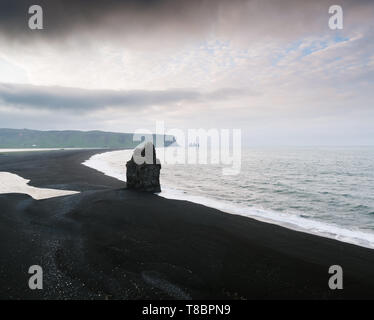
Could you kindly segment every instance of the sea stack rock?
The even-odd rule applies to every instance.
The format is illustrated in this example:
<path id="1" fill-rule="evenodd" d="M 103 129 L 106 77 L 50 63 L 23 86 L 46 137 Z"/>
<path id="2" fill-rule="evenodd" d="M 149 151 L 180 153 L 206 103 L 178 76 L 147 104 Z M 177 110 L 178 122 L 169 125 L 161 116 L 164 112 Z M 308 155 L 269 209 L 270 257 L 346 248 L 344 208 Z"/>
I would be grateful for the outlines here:
<path id="1" fill-rule="evenodd" d="M 147 142 L 144 146 L 136 148 L 131 159 L 126 163 L 127 173 L 127 188 L 136 190 L 156 193 L 161 192 L 160 181 L 159 181 L 161 166 L 159 159 L 156 158 L 156 151 L 154 146 L 152 142 Z"/>

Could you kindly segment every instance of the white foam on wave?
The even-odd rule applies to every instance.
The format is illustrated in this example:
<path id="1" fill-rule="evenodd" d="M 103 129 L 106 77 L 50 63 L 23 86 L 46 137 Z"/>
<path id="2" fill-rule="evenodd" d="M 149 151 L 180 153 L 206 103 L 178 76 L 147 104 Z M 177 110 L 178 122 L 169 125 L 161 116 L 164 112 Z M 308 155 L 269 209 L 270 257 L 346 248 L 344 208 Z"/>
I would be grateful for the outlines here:
<path id="1" fill-rule="evenodd" d="M 162 186 L 162 192 L 158 195 L 168 199 L 183 200 L 204 205 L 231 214 L 239 215 L 258 220 L 264 222 L 279 225 L 286 228 L 329 238 L 357 245 L 368 248 L 374 249 L 374 233 L 370 233 L 359 230 L 353 230 L 332 224 L 318 221 L 291 214 L 251 207 L 246 207 L 202 196 L 191 195 L 179 190 Z M 107 175 L 118 179 L 122 181 L 126 181 L 126 162 L 132 157 L 133 150 L 121 150 L 97 154 L 93 156 L 82 164 L 99 171 Z"/>
<path id="2" fill-rule="evenodd" d="M 114 151 L 97 154 L 90 157 L 91 158 L 82 163 L 84 165 L 91 168 L 101 172 L 107 175 L 118 179 L 126 182 L 126 162 L 131 159 L 132 154 L 134 150 L 120 150 L 118 151 Z"/>
<path id="3" fill-rule="evenodd" d="M 15 174 L 7 172 L 0 172 L 0 194 L 18 193 L 30 195 L 33 199 L 39 200 L 51 198 L 56 197 L 65 196 L 75 194 L 80 192 L 77 191 L 64 190 L 41 188 L 34 187 L 27 184 L 31 181 L 19 176 Z"/>
<path id="4" fill-rule="evenodd" d="M 239 215 L 258 220 L 264 222 L 279 225 L 286 228 L 329 238 L 369 248 L 374 249 L 374 234 L 365 232 L 358 230 L 351 230 L 332 224 L 305 218 L 292 214 L 279 212 L 251 207 L 246 207 L 201 196 L 190 195 L 178 190 L 163 187 L 163 191 L 159 195 L 167 199 L 184 200 L 204 205 L 227 213 Z"/>

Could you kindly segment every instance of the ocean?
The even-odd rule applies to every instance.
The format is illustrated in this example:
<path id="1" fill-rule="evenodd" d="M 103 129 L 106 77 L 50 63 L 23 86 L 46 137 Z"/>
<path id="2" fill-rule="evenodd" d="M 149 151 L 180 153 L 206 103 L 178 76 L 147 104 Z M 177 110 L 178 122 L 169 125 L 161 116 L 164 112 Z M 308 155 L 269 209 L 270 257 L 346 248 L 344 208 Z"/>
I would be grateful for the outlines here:
<path id="1" fill-rule="evenodd" d="M 161 172 L 161 181 L 162 191 L 159 195 L 166 198 L 191 201 L 221 210 L 230 214 L 236 214 L 279 225 L 295 230 L 314 234 L 374 249 L 374 147 L 299 147 L 255 148 L 242 148 L 240 173 L 236 175 L 222 175 L 222 168 L 228 166 L 207 164 L 163 164 Z M 83 164 L 121 180 L 126 181 L 126 162 L 131 158 L 132 150 L 122 150 L 95 155 Z"/>

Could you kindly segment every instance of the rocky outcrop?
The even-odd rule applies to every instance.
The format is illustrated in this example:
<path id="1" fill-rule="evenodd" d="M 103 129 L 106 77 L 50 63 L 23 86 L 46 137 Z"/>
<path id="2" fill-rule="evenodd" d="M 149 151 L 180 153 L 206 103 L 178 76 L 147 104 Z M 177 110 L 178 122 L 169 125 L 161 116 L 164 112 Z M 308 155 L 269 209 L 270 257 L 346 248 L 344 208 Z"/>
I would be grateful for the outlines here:
<path id="1" fill-rule="evenodd" d="M 159 181 L 161 166 L 159 159 L 156 158 L 156 151 L 153 143 L 149 142 L 142 147 L 135 148 L 132 158 L 126 163 L 127 173 L 127 188 L 131 189 L 135 189 L 140 191 L 153 192 L 161 192 L 160 181 Z"/>

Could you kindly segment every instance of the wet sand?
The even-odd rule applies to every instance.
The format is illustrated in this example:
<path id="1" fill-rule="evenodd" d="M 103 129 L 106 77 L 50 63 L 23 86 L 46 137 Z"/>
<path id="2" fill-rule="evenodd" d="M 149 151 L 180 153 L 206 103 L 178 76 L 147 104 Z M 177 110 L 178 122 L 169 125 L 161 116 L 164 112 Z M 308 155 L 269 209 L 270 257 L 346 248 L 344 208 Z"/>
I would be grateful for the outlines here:
<path id="1" fill-rule="evenodd" d="M 11 172 L 31 181 L 30 185 L 35 187 L 81 191 L 77 194 L 37 201 L 27 195 L 19 194 L 0 194 L 0 299 L 293 299 L 313 299 L 374 298 L 374 250 L 367 249 L 333 240 L 299 232 L 247 218 L 228 214 L 190 202 L 165 199 L 154 195 L 126 190 L 124 183 L 80 164 L 101 150 L 63 150 L 33 153 L 0 154 L 0 171 Z M 35 264 L 43 266 L 45 289 L 33 291 L 28 288 L 28 268 Z M 332 265 L 341 265 L 344 272 L 344 290 L 330 290 L 328 286 L 328 268 Z"/>

